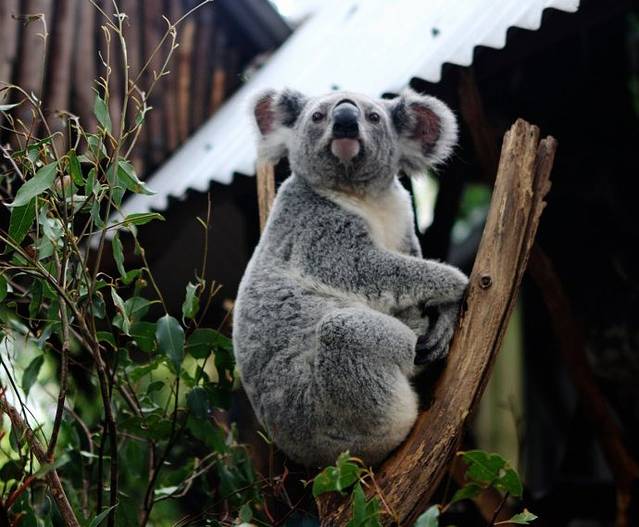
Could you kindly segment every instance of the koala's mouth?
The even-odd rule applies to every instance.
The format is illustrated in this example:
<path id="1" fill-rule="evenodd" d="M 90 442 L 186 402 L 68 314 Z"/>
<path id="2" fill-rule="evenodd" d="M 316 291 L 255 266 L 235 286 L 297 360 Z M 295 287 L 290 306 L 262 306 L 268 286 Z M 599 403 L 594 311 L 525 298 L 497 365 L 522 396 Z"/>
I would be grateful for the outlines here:
<path id="1" fill-rule="evenodd" d="M 352 163 L 363 151 L 363 149 L 359 139 L 351 138 L 341 138 L 337 139 L 333 139 L 330 143 L 330 152 L 343 163 Z"/>

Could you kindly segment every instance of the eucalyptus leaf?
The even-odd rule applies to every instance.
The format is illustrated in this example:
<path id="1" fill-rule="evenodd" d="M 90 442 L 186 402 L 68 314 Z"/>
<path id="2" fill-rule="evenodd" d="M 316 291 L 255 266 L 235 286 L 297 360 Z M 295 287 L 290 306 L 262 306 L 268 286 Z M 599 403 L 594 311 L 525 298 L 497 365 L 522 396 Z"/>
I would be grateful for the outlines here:
<path id="1" fill-rule="evenodd" d="M 0 302 L 2 301 L 6 298 L 8 290 L 8 284 L 6 279 L 4 275 L 0 273 Z"/>
<path id="2" fill-rule="evenodd" d="M 208 392 L 204 388 L 197 386 L 187 394 L 187 404 L 193 416 L 197 419 L 207 419 L 211 413 L 211 409 Z"/>
<path id="3" fill-rule="evenodd" d="M 439 521 L 440 511 L 438 505 L 433 505 L 417 518 L 414 527 L 439 527 Z"/>
<path id="4" fill-rule="evenodd" d="M 119 313 L 121 317 L 120 329 L 126 334 L 129 335 L 130 325 L 131 323 L 128 316 L 124 302 L 118 294 L 114 288 L 111 288 L 111 295 L 115 306 Z"/>
<path id="5" fill-rule="evenodd" d="M 79 186 L 84 186 L 84 180 L 80 163 L 76 154 L 75 150 L 71 149 L 67 154 L 68 158 L 68 163 L 69 173 L 74 183 Z"/>
<path id="6" fill-rule="evenodd" d="M 123 278 L 126 274 L 126 271 L 124 267 L 124 260 L 123 247 L 119 236 L 119 232 L 116 232 L 112 239 L 112 247 L 113 257 L 117 267 L 118 271 Z"/>
<path id="7" fill-rule="evenodd" d="M 99 123 L 108 133 L 112 133 L 112 124 L 110 116 L 108 107 L 105 101 L 100 95 L 96 95 L 94 106 L 94 112 L 95 116 Z"/>
<path id="8" fill-rule="evenodd" d="M 185 341 L 184 330 L 176 319 L 167 314 L 157 321 L 156 338 L 158 343 L 159 351 L 168 358 L 170 363 L 174 366 L 175 371 L 179 371 L 184 355 L 184 345 Z"/>
<path id="9" fill-rule="evenodd" d="M 129 190 L 135 193 L 149 195 L 156 194 L 145 183 L 139 180 L 131 163 L 125 160 L 120 159 L 118 162 L 118 168 L 117 172 L 118 180 Z"/>
<path id="10" fill-rule="evenodd" d="M 98 527 L 118 505 L 117 502 L 116 504 L 103 511 L 99 514 L 93 518 L 88 527 Z"/>
<path id="11" fill-rule="evenodd" d="M 25 370 L 23 374 L 22 381 L 22 389 L 27 397 L 30 391 L 30 390 L 36 381 L 41 368 L 44 362 L 44 355 L 38 355 L 32 360 Z"/>
<path id="12" fill-rule="evenodd" d="M 16 194 L 14 201 L 6 206 L 13 207 L 19 207 L 27 204 L 36 196 L 41 194 L 47 190 L 52 186 L 56 176 L 57 170 L 57 163 L 53 162 L 39 169 L 36 174 L 19 188 Z"/>
<path id="13" fill-rule="evenodd" d="M 29 202 L 22 206 L 14 207 L 11 211 L 9 230 L 9 237 L 17 244 L 21 243 L 29 231 L 34 221 L 36 213 L 36 198 L 34 197 Z"/>
<path id="14" fill-rule="evenodd" d="M 157 213 L 150 213 L 135 213 L 127 215 L 124 219 L 122 223 L 126 225 L 143 225 L 155 220 L 165 221 L 165 218 L 161 214 Z"/>
<path id="15" fill-rule="evenodd" d="M 199 299 L 198 292 L 199 288 L 198 284 L 193 284 L 189 282 L 186 287 L 186 292 L 185 299 L 182 305 L 182 313 L 183 319 L 193 319 L 196 315 L 199 310 Z"/>
<path id="16" fill-rule="evenodd" d="M 538 518 L 538 516 L 532 513 L 526 509 L 522 513 L 516 514 L 508 520 L 495 523 L 495 525 L 515 524 L 522 525 L 529 525 L 530 523 Z"/>

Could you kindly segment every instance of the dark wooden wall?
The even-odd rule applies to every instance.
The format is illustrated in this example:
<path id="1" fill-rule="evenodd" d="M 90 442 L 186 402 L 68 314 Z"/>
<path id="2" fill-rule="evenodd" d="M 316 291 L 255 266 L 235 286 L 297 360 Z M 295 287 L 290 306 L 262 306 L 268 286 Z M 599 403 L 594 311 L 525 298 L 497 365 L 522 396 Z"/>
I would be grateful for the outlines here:
<path id="1" fill-rule="evenodd" d="M 99 54 L 106 57 L 107 45 L 101 28 L 106 18 L 87 0 L 0 0 L 0 81 L 17 84 L 42 99 L 53 129 L 63 129 L 63 124 L 55 112 L 65 110 L 79 116 L 84 127 L 91 130 L 96 126 L 93 111 L 95 77 L 105 73 Z M 217 2 L 204 6 L 179 25 L 178 32 L 179 45 L 170 64 L 171 75 L 161 80 L 149 99 L 153 110 L 147 116 L 146 126 L 133 157 L 139 173 L 146 173 L 159 164 L 215 111 L 241 82 L 241 71 L 258 51 Z M 175 22 L 195 3 L 188 0 L 118 0 L 119 9 L 129 17 L 125 25 L 131 78 L 137 76 L 145 62 L 162 37 L 167 27 L 162 15 Z M 123 91 L 122 68 L 114 67 L 112 77 L 111 115 L 114 123 L 119 119 Z M 25 15 L 41 14 L 45 16 L 48 36 L 46 47 L 41 35 L 44 29 L 40 21 L 26 22 Z M 113 16 L 113 0 L 95 0 L 108 16 Z M 111 55 L 117 57 L 113 65 L 121 65 L 119 44 L 112 40 Z M 26 104 L 15 112 L 27 123 L 31 118 Z M 152 71 L 148 71 L 141 79 L 142 88 L 148 86 L 152 80 Z M 160 70 L 163 53 L 152 61 L 150 70 Z M 16 96 L 10 95 L 4 99 L 0 94 L 0 104 L 15 101 Z M 4 129 L 2 136 L 6 141 L 7 133 Z"/>

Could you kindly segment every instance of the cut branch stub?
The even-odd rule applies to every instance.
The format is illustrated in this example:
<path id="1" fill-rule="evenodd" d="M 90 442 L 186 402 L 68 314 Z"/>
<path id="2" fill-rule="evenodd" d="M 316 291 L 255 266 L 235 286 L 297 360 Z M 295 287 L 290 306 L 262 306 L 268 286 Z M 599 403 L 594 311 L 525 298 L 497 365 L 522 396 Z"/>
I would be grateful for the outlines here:
<path id="1" fill-rule="evenodd" d="M 453 339 L 447 365 L 436 386 L 431 406 L 419 416 L 413 429 L 406 440 L 377 471 L 378 486 L 393 514 L 402 524 L 410 524 L 425 509 L 457 448 L 465 421 L 477 406 L 486 384 L 497 352 L 500 347 L 517 295 L 544 206 L 544 198 L 550 187 L 549 177 L 557 142 L 550 137 L 539 142 L 539 129 L 519 119 L 505 135 L 489 214 L 471 276 L 463 313 Z M 322 526 L 345 526 L 350 516 L 350 504 L 335 494 L 318 500 Z M 391 515 L 385 517 L 385 523 L 391 523 Z"/>

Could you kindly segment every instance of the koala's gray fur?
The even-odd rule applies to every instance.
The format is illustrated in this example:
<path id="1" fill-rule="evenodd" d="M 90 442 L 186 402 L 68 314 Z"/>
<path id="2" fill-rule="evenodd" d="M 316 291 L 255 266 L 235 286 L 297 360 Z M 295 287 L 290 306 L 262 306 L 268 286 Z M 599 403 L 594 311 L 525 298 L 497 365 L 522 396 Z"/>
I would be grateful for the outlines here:
<path id="1" fill-rule="evenodd" d="M 263 235 L 242 279 L 235 308 L 233 342 L 242 382 L 259 420 L 280 448 L 293 459 L 309 466 L 333 463 L 340 452 L 347 450 L 369 463 L 378 463 L 405 438 L 417 416 L 417 398 L 410 381 L 416 370 L 416 344 L 430 361 L 446 355 L 467 281 L 462 272 L 446 264 L 422 259 L 415 231 L 410 197 L 397 180 L 398 172 L 415 173 L 444 160 L 456 142 L 457 126 L 452 112 L 439 100 L 409 91 L 389 102 L 351 93 L 335 92 L 315 99 L 289 90 L 265 92 L 256 100 L 254 110 L 260 132 L 259 157 L 273 161 L 288 154 L 293 173 L 280 188 Z M 359 154 L 345 161 L 332 153 L 334 107 L 348 103 L 359 109 Z M 423 308 L 437 308 L 438 316 L 429 322 Z"/>

